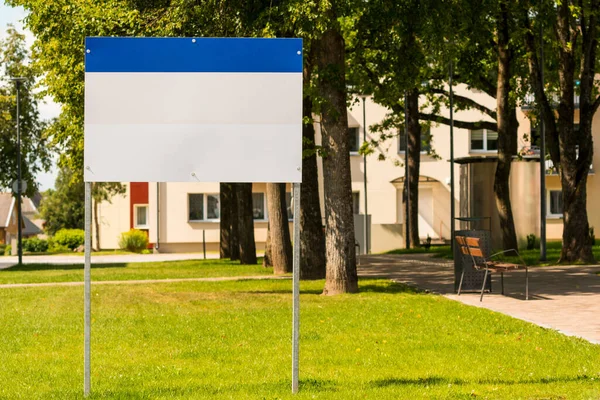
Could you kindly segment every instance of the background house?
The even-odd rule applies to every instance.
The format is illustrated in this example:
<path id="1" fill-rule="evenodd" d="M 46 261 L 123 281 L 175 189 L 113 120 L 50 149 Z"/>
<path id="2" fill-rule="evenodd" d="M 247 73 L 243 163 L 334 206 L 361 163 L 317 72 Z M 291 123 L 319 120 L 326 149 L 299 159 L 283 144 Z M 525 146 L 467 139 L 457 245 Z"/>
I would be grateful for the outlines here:
<path id="1" fill-rule="evenodd" d="M 219 183 L 136 183 L 127 184 L 127 192 L 99 205 L 100 241 L 101 248 L 118 248 L 118 235 L 132 228 L 137 228 L 148 232 L 151 243 L 161 252 L 201 252 L 204 239 L 208 251 L 219 251 Z M 473 131 L 455 128 L 454 139 L 454 157 L 464 162 L 455 164 L 454 171 L 450 171 L 450 142 L 449 127 L 445 125 L 433 125 L 429 130 L 423 129 L 423 137 L 437 156 L 428 155 L 427 148 L 422 151 L 419 184 L 419 233 L 422 238 L 429 236 L 436 241 L 448 241 L 450 237 L 450 175 L 454 172 L 455 186 L 455 203 L 457 216 L 484 216 L 492 218 L 492 238 L 499 238 L 495 201 L 493 197 L 494 159 L 497 153 L 498 133 L 484 129 Z M 367 156 L 368 212 L 371 216 L 370 247 L 372 252 L 382 252 L 404 246 L 404 205 L 402 196 L 404 177 L 404 134 L 400 132 Z M 518 236 L 523 242 L 529 233 L 539 234 L 539 162 L 514 162 L 511 181 L 512 202 Z M 364 213 L 364 158 L 358 152 L 363 136 L 363 107 L 359 100 L 348 110 L 349 132 L 351 140 L 350 156 L 352 176 L 353 206 L 356 215 Z M 562 198 L 559 177 L 550 172 L 546 178 L 547 196 L 547 239 L 558 239 L 562 238 Z M 263 248 L 267 229 L 266 184 L 253 183 L 255 235 L 259 251 Z M 519 126 L 518 148 L 534 148 L 539 136 L 527 117 L 528 106 L 518 112 Z M 389 110 L 366 99 L 366 127 L 382 121 Z M 494 99 L 482 93 L 468 90 L 466 86 L 460 85 L 455 88 L 457 94 L 472 98 L 493 110 L 497 106 Z M 455 112 L 455 118 L 465 121 L 492 120 L 475 109 Z M 600 183 L 592 172 L 588 180 L 588 199 L 600 196 Z M 589 211 L 590 226 L 600 226 L 600 213 L 590 206 Z M 484 159 L 487 166 L 469 170 L 464 166 L 474 159 Z M 323 197 L 322 163 L 318 160 L 320 193 Z M 315 123 L 317 145 L 322 141 L 318 119 Z M 595 136 L 599 134 L 600 122 L 597 115 L 593 127 Z M 595 149 L 594 165 L 599 161 L 600 149 Z M 287 185 L 288 206 L 291 198 L 291 185 Z M 376 139 L 380 134 L 368 132 L 367 137 Z M 362 230 L 357 223 L 357 237 L 362 237 Z M 379 154 L 386 154 L 385 160 L 379 161 Z"/>
<path id="2" fill-rule="evenodd" d="M 11 244 L 13 249 L 16 251 L 16 244 L 18 232 L 18 216 L 16 200 L 12 193 L 0 193 L 0 244 Z M 37 209 L 41 196 L 37 195 L 32 199 L 22 196 L 22 234 L 23 238 L 36 236 L 43 233 L 42 228 L 43 221 L 37 219 L 38 210 Z"/>

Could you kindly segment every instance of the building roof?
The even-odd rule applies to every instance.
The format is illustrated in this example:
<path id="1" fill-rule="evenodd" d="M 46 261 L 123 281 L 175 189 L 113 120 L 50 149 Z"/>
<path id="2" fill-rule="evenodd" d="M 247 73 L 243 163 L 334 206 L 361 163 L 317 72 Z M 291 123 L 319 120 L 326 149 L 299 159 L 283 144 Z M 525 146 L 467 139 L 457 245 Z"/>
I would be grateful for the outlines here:
<path id="1" fill-rule="evenodd" d="M 16 211 L 13 194 L 11 193 L 0 193 L 0 228 L 4 228 L 8 227 L 10 218 L 12 212 Z M 22 214 L 36 214 L 38 211 L 36 206 L 30 198 L 23 196 L 22 199 Z"/>

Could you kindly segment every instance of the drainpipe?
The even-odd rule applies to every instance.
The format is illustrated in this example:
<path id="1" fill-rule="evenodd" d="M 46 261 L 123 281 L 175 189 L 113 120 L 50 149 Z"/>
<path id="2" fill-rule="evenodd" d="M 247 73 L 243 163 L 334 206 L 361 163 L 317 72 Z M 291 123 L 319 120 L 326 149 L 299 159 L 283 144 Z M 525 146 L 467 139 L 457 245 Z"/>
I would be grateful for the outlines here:
<path id="1" fill-rule="evenodd" d="M 157 234 L 156 232 L 156 237 L 155 250 L 157 251 L 159 250 L 160 236 L 160 205 L 159 201 L 160 197 L 160 184 L 158 181 L 156 184 L 156 190 L 157 194 L 156 201 L 156 209 L 157 213 L 156 226 Z"/>

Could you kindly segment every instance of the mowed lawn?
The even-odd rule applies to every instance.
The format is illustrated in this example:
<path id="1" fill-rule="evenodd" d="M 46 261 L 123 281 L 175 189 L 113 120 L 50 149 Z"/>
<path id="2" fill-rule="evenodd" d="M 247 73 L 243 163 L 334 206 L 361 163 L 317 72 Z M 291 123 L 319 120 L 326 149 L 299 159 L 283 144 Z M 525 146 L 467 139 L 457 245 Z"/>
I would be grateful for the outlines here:
<path id="1" fill-rule="evenodd" d="M 241 265 L 237 262 L 226 260 L 192 260 L 188 261 L 179 261 L 101 264 L 92 264 L 92 281 L 161 279 L 178 278 L 198 278 L 244 276 L 273 275 L 273 268 L 265 268 L 260 265 Z M 70 282 L 83 282 L 83 259 L 81 264 L 54 265 L 50 264 L 26 264 L 0 270 L 0 284 L 23 283 Z"/>
<path id="2" fill-rule="evenodd" d="M 358 295 L 322 296 L 323 281 L 302 282 L 301 313 L 300 393 L 295 398 L 290 394 L 291 366 L 291 280 L 158 283 L 143 285 L 106 285 L 93 287 L 92 398 L 103 399 L 282 399 L 415 399 L 600 399 L 600 347 L 483 309 L 466 306 L 439 296 L 414 292 L 401 285 L 382 280 L 361 280 Z M 82 287 L 31 287 L 0 289 L 0 399 L 69 399 L 82 397 L 83 341 Z"/>

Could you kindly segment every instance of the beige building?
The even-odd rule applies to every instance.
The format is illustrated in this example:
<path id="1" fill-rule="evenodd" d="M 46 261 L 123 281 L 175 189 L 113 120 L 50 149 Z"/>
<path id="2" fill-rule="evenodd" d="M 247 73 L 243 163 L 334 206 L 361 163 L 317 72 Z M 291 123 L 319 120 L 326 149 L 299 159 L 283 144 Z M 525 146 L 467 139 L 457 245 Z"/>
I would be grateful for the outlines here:
<path id="1" fill-rule="evenodd" d="M 99 205 L 100 233 L 100 246 L 106 249 L 117 248 L 119 235 L 132 228 L 148 231 L 151 244 L 160 252 L 202 252 L 204 242 L 208 251 L 218 251 L 219 237 L 219 183 L 128 183 L 126 194 Z M 497 224 L 491 182 L 493 182 L 494 157 L 497 153 L 497 132 L 483 130 L 473 131 L 455 128 L 454 137 L 454 156 L 462 163 L 456 163 L 454 171 L 450 171 L 450 143 L 449 126 L 435 125 L 423 135 L 431 135 L 431 145 L 436 157 L 422 153 L 419 186 L 419 233 L 423 239 L 429 236 L 435 241 L 446 241 L 450 239 L 450 175 L 454 172 L 456 216 L 492 217 L 492 225 Z M 404 135 L 398 135 L 383 143 L 367 157 L 368 213 L 371 217 L 370 246 L 372 252 L 381 252 L 403 247 L 404 204 L 402 198 L 404 174 Z M 530 161 L 514 162 L 511 177 L 511 193 L 518 235 L 522 241 L 530 232 L 539 235 L 539 162 Z M 363 104 L 358 100 L 348 111 L 351 146 L 352 187 L 355 214 L 364 214 L 364 158 L 357 153 L 363 138 Z M 549 173 L 546 180 L 547 192 L 547 239 L 560 239 L 562 234 L 562 202 L 559 178 Z M 262 249 L 265 241 L 268 217 L 264 183 L 254 183 L 253 190 L 255 233 L 258 250 Z M 524 108 L 519 114 L 519 149 L 532 147 L 528 137 L 536 138 L 536 131 L 532 130 Z M 381 122 L 389 111 L 366 98 L 366 127 Z M 495 100 L 482 93 L 476 93 L 458 85 L 455 93 L 475 99 L 493 110 L 496 105 Z M 487 116 L 475 110 L 455 112 L 456 120 L 470 121 L 491 120 Z M 600 194 L 600 183 L 594 175 L 592 169 L 588 182 L 589 200 Z M 600 213 L 590 206 L 589 211 L 590 226 L 600 227 Z M 356 219 L 357 237 L 362 244 L 361 219 Z M 600 116 L 596 115 L 594 125 L 595 137 L 600 131 Z M 321 196 L 323 192 L 322 165 L 319 159 L 319 177 Z M 600 149 L 594 148 L 594 165 L 600 161 Z M 320 143 L 319 120 L 315 124 L 318 145 Z M 380 134 L 367 132 L 367 137 L 376 139 Z M 288 185 L 288 206 L 292 188 Z M 380 154 L 386 155 L 380 162 Z"/>

